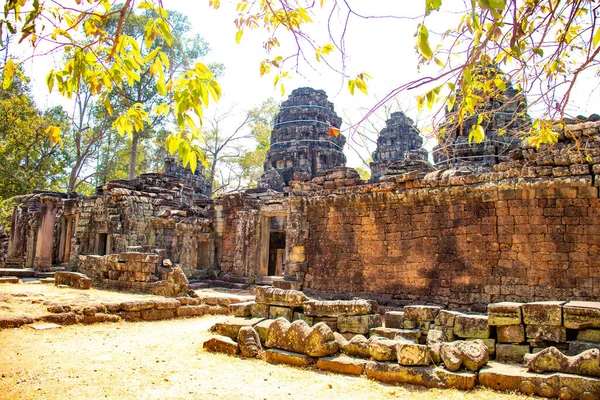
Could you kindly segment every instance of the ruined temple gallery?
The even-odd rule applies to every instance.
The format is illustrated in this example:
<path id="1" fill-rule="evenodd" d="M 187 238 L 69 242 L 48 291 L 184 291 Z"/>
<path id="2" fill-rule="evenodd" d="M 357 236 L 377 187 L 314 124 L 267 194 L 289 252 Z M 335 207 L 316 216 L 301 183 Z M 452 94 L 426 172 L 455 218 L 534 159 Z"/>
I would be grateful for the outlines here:
<path id="1" fill-rule="evenodd" d="M 409 117 L 400 112 L 393 113 L 378 138 L 368 183 L 354 169 L 345 167 L 344 135 L 330 136 L 330 127 L 340 128 L 341 121 L 324 91 L 307 88 L 296 89 L 282 104 L 271 134 L 271 143 L 258 188 L 210 199 L 208 185 L 200 170 L 193 174 L 168 158 L 163 173 L 144 174 L 130 181 L 112 181 L 98 188 L 94 197 L 41 191 L 18 197 L 4 260 L 5 268 L 27 268 L 41 273 L 59 270 L 76 271 L 64 283 L 183 298 L 193 284 L 232 287 L 259 285 L 255 303 L 229 306 L 229 313 L 240 317 L 213 329 L 219 334 L 208 346 L 212 350 L 254 357 L 267 347 L 267 362 L 314 366 L 327 370 L 362 375 L 385 382 L 469 389 L 479 382 L 490 387 L 549 397 L 599 399 L 600 388 L 600 278 L 600 117 L 581 118 L 554 127 L 559 143 L 534 147 L 515 134 L 529 123 L 524 102 L 510 85 L 490 122 L 483 143 L 470 145 L 459 129 L 449 131 L 447 143 L 434 149 L 431 165 L 420 134 Z M 499 379 L 513 374 L 496 365 L 482 377 L 488 358 L 529 365 L 529 375 Z M 334 356 L 340 351 L 362 361 L 342 362 Z M 407 368 L 418 369 L 421 378 L 407 378 Z M 195 314 L 187 309 L 163 315 L 184 316 Z M 189 299 L 181 307 L 196 306 Z M 432 361 L 447 367 L 430 367 Z"/>

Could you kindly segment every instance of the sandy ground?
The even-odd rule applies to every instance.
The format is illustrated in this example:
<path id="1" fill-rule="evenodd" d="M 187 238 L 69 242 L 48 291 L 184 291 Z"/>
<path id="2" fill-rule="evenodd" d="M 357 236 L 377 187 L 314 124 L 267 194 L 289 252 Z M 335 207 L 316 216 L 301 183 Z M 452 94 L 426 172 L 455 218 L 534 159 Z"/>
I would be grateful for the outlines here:
<path id="1" fill-rule="evenodd" d="M 85 326 L 77 325 L 39 331 L 28 327 L 0 330 L 0 399 L 240 399 L 428 399 L 523 399 L 527 397 L 483 390 L 464 392 L 449 390 L 427 390 L 415 387 L 398 387 L 381 384 L 362 377 L 352 377 L 282 366 L 274 366 L 260 360 L 237 358 L 203 351 L 202 342 L 211 336 L 207 329 L 223 317 L 208 316 L 200 318 L 155 322 L 102 324 Z"/>

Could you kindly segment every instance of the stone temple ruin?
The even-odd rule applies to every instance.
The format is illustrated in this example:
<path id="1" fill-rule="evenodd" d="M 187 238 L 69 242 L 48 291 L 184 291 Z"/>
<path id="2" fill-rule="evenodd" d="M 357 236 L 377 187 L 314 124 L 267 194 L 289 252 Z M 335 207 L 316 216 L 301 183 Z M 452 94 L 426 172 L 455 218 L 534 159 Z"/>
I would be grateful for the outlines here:
<path id="1" fill-rule="evenodd" d="M 192 175 L 168 160 L 164 174 L 144 174 L 131 181 L 113 181 L 99 188 L 93 197 L 40 191 L 16 199 L 7 252 L 0 259 L 13 271 L 23 268 L 39 276 L 66 269 L 71 285 L 105 287 L 177 298 L 162 309 L 157 304 L 105 307 L 125 319 L 200 315 L 215 309 L 186 296 L 190 288 L 206 285 L 239 288 L 257 285 L 255 300 L 218 306 L 235 317 L 212 328 L 217 335 L 204 345 L 210 350 L 252 356 L 266 352 L 267 362 L 307 366 L 368 377 L 385 382 L 468 389 L 480 385 L 549 397 L 599 399 L 600 387 L 600 240 L 600 121 L 582 119 L 553 127 L 559 143 L 534 147 L 511 135 L 508 153 L 487 142 L 468 147 L 474 158 L 455 156 L 461 165 L 429 164 L 417 130 L 406 116 L 395 112 L 382 132 L 374 157 L 372 182 L 362 181 L 355 170 L 344 166 L 343 136 L 329 137 L 329 126 L 339 127 L 341 122 L 324 92 L 306 88 L 294 90 L 276 118 L 261 187 L 212 199 L 207 197 L 207 182 L 199 175 Z"/>

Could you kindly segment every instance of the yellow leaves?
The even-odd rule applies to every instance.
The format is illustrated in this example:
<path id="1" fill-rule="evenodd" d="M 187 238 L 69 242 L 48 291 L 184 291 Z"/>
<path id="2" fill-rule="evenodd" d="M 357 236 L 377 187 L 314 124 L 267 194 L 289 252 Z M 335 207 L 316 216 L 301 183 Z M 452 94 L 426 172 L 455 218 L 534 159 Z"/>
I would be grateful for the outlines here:
<path id="1" fill-rule="evenodd" d="M 498 77 L 497 76 L 494 80 L 494 83 L 497 88 L 501 91 L 503 92 L 507 90 L 506 84 L 502 78 Z"/>
<path id="2" fill-rule="evenodd" d="M 164 116 L 168 115 L 170 111 L 170 107 L 169 104 L 165 104 L 163 103 L 153 108 L 152 112 L 158 115 L 164 115 Z"/>
<path id="3" fill-rule="evenodd" d="M 327 55 L 333 52 L 335 47 L 331 44 L 327 44 L 323 46 L 316 49 L 316 58 L 317 62 L 320 62 L 322 56 Z"/>
<path id="4" fill-rule="evenodd" d="M 173 133 L 166 138 L 166 147 L 171 155 L 177 153 L 181 159 L 185 168 L 188 164 L 193 173 L 196 169 L 199 160 L 204 166 L 208 165 L 204 155 L 198 146 L 193 134 L 183 133 Z"/>
<path id="5" fill-rule="evenodd" d="M 531 131 L 528 138 L 527 138 L 530 144 L 535 147 L 538 147 L 542 144 L 554 144 L 558 142 L 558 133 L 553 131 L 547 122 L 537 119 L 533 122 Z"/>
<path id="6" fill-rule="evenodd" d="M 596 48 L 600 43 L 600 28 L 599 26 L 595 33 L 593 37 L 592 43 L 593 41 L 593 47 Z"/>
<path id="7" fill-rule="evenodd" d="M 485 132 L 483 128 L 480 124 L 475 124 L 477 125 L 473 125 L 468 137 L 469 144 L 473 143 L 480 143 L 484 140 L 485 136 Z"/>
<path id="8" fill-rule="evenodd" d="M 209 2 L 209 6 L 215 9 L 221 8 L 220 7 L 220 0 L 210 0 Z"/>
<path id="9" fill-rule="evenodd" d="M 433 56 L 433 52 L 429 44 L 428 40 L 429 34 L 427 28 L 424 24 L 420 24 L 418 28 L 417 35 L 417 47 L 419 52 L 428 60 Z"/>
<path id="10" fill-rule="evenodd" d="M 243 30 L 239 29 L 236 34 L 236 42 L 238 45 L 241 41 L 243 34 Z"/>
<path id="11" fill-rule="evenodd" d="M 368 94 L 368 86 L 366 81 L 371 78 L 371 76 L 364 72 L 357 74 L 356 79 L 352 79 L 348 81 L 348 87 L 351 94 L 354 95 L 355 91 L 355 89 L 358 89 L 365 94 Z"/>
<path id="12" fill-rule="evenodd" d="M 4 90 L 8 89 L 11 85 L 14 79 L 14 78 L 16 67 L 13 60 L 12 59 L 8 59 L 8 60 L 4 66 L 3 71 L 3 88 Z"/>
<path id="13" fill-rule="evenodd" d="M 50 140 L 53 145 L 58 143 L 61 147 L 62 148 L 63 147 L 63 143 L 61 135 L 61 131 L 60 127 L 52 126 L 53 125 L 46 127 L 45 132 L 48 136 Z"/>
<path id="14" fill-rule="evenodd" d="M 117 129 L 118 133 L 122 136 L 126 133 L 130 136 L 135 132 L 143 131 L 144 127 L 144 123 L 150 124 L 150 120 L 147 112 L 143 108 L 142 104 L 136 103 L 124 114 L 119 116 L 112 124 L 112 129 Z"/>

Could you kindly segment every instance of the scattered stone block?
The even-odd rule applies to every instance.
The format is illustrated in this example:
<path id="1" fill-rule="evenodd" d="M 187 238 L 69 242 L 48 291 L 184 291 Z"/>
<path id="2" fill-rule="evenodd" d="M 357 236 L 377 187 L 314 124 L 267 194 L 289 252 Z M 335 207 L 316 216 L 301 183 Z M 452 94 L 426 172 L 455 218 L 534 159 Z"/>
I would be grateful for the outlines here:
<path id="1" fill-rule="evenodd" d="M 286 320 L 282 318 L 277 318 L 270 326 L 268 330 L 265 346 L 269 348 L 275 348 L 316 357 L 320 357 L 332 355 L 338 351 L 338 345 L 331 329 L 325 323 L 317 323 L 311 328 L 302 320 L 295 321 L 291 324 Z"/>
<path id="2" fill-rule="evenodd" d="M 567 356 L 555 347 L 551 347 L 541 351 L 536 354 L 527 354 L 524 359 L 525 364 L 531 371 L 540 373 L 545 372 L 559 372 L 578 375 L 583 375 L 587 376 L 600 377 L 600 350 L 596 349 L 591 349 L 574 356 Z"/>
<path id="3" fill-rule="evenodd" d="M 444 340 L 449 342 L 455 340 L 454 329 L 453 327 L 449 327 L 437 326 L 436 324 L 435 329 L 438 330 L 439 330 L 443 332 L 445 336 L 446 340 Z"/>
<path id="4" fill-rule="evenodd" d="M 298 320 L 303 320 L 310 326 L 314 325 L 314 318 L 312 317 L 307 316 L 303 313 L 299 312 L 294 312 L 293 320 L 295 321 Z"/>
<path id="5" fill-rule="evenodd" d="M 566 328 L 559 326 L 549 326 L 531 325 L 527 325 L 526 329 L 526 333 L 528 340 L 535 341 L 566 342 Z"/>
<path id="6" fill-rule="evenodd" d="M 410 384 L 428 387 L 429 388 L 454 388 L 460 390 L 470 390 L 475 386 L 477 378 L 477 374 L 470 372 L 451 372 L 441 368 L 430 366 L 403 366 L 398 364 L 370 361 L 365 368 L 365 372 L 368 378 L 389 384 L 401 385 Z"/>
<path id="7" fill-rule="evenodd" d="M 404 307 L 404 316 L 405 320 L 422 322 L 425 321 L 433 322 L 440 311 L 441 307 L 437 306 L 421 305 L 412 305 Z"/>
<path id="8" fill-rule="evenodd" d="M 525 327 L 522 323 L 517 325 L 505 325 L 497 326 L 497 338 L 499 343 L 521 343 L 525 341 Z"/>
<path id="9" fill-rule="evenodd" d="M 141 311 L 141 310 L 154 308 L 155 304 L 152 300 L 136 300 L 134 301 L 126 301 L 121 303 L 120 305 L 120 309 L 124 311 Z"/>
<path id="10" fill-rule="evenodd" d="M 81 323 L 87 324 L 104 323 L 113 323 L 120 322 L 123 320 L 119 315 L 99 313 L 92 315 L 84 315 L 82 318 Z"/>
<path id="11" fill-rule="evenodd" d="M 496 350 L 496 339 L 490 338 L 486 339 L 464 339 L 467 341 L 473 341 L 480 340 L 485 344 L 488 349 L 488 353 L 490 358 L 495 356 Z"/>
<path id="12" fill-rule="evenodd" d="M 237 342 L 242 356 L 251 358 L 256 357 L 261 354 L 263 350 L 262 347 L 260 338 L 258 334 L 254 328 L 250 326 L 244 326 L 240 328 L 238 335 Z"/>
<path id="13" fill-rule="evenodd" d="M 488 324 L 494 326 L 518 325 L 522 323 L 522 314 L 521 309 L 522 303 L 510 302 L 501 302 L 499 303 L 492 303 L 488 305 Z"/>
<path id="14" fill-rule="evenodd" d="M 571 301 L 563 306 L 563 311 L 564 327 L 571 329 L 581 329 L 600 328 L 600 302 Z"/>
<path id="15" fill-rule="evenodd" d="M 255 302 L 243 302 L 241 303 L 236 303 L 228 305 L 228 314 L 238 317 L 252 317 L 252 306 L 256 304 Z"/>
<path id="16" fill-rule="evenodd" d="M 396 332 L 396 333 L 393 339 L 396 340 L 406 340 L 410 341 L 414 343 L 418 343 L 422 335 L 421 330 L 417 329 L 407 330 L 408 329 L 403 329 Z"/>
<path id="17" fill-rule="evenodd" d="M 500 343 L 496 345 L 496 360 L 504 362 L 522 364 L 524 357 L 524 355 L 529 353 L 530 349 L 529 345 L 505 344 L 500 344 Z"/>
<path id="18" fill-rule="evenodd" d="M 124 321 L 132 322 L 136 322 L 141 321 L 141 311 L 123 311 L 119 313 L 121 317 Z"/>
<path id="19" fill-rule="evenodd" d="M 479 382 L 482 386 L 496 390 L 509 391 L 518 391 L 528 396 L 537 395 L 544 397 L 559 397 L 563 399 L 598 399 L 598 393 L 600 393 L 600 379 L 561 373 L 545 373 L 541 374 L 532 372 L 521 366 L 501 364 L 499 363 L 491 362 L 479 371 Z"/>
<path id="20" fill-rule="evenodd" d="M 489 357 L 489 350 L 485 343 L 481 340 L 475 340 L 471 341 L 457 341 L 446 343 L 442 343 L 440 349 L 440 355 L 443 362 L 447 369 L 451 371 L 458 371 L 463 366 L 472 371 L 477 371 L 487 364 Z"/>
<path id="21" fill-rule="evenodd" d="M 430 356 L 433 362 L 440 363 L 441 361 L 440 351 L 442 343 L 446 342 L 446 337 L 443 331 L 437 329 L 433 329 L 428 332 L 426 339 L 426 344 L 430 350 Z"/>
<path id="22" fill-rule="evenodd" d="M 253 317 L 268 318 L 269 316 L 269 305 L 264 303 L 254 303 L 251 307 L 251 316 Z"/>
<path id="23" fill-rule="evenodd" d="M 600 329 L 587 329 L 583 330 L 580 330 L 578 333 L 577 340 L 580 341 L 598 343 L 600 344 Z"/>
<path id="24" fill-rule="evenodd" d="M 203 343 L 203 348 L 211 352 L 216 352 L 234 355 L 238 354 L 239 350 L 238 344 L 230 338 L 225 336 L 214 336 L 208 340 Z"/>
<path id="25" fill-rule="evenodd" d="M 430 350 L 428 346 L 416 343 L 406 340 L 401 340 L 396 344 L 397 360 L 400 365 L 415 366 L 421 365 L 422 366 L 431 364 Z"/>
<path id="26" fill-rule="evenodd" d="M 365 336 L 361 335 L 355 335 L 341 347 L 342 352 L 349 356 L 367 359 L 371 357 L 370 348 L 370 342 Z"/>
<path id="27" fill-rule="evenodd" d="M 489 338 L 490 334 L 490 329 L 488 323 L 488 317 L 481 315 L 470 315 L 462 314 L 455 317 L 454 334 L 460 338 L 467 338 L 482 339 Z"/>
<path id="28" fill-rule="evenodd" d="M 561 326 L 562 322 L 563 306 L 566 302 L 554 301 L 544 301 L 538 302 L 526 303 L 522 305 L 523 320 L 524 324 L 554 326 Z"/>
<path id="29" fill-rule="evenodd" d="M 369 340 L 369 352 L 371 357 L 376 360 L 381 361 L 396 361 L 397 357 L 396 344 L 399 342 L 395 340 L 386 339 L 379 337 L 374 337 Z"/>
<path id="30" fill-rule="evenodd" d="M 263 303 L 271 305 L 287 307 L 302 307 L 304 303 L 310 299 L 302 292 L 295 290 L 287 290 L 270 287 L 264 287 L 260 286 L 256 288 L 256 303 Z"/>
<path id="31" fill-rule="evenodd" d="M 317 362 L 317 368 L 323 370 L 342 374 L 359 376 L 363 374 L 366 365 L 368 361 L 366 360 L 354 358 L 342 355 L 342 356 L 320 358 Z"/>
<path id="32" fill-rule="evenodd" d="M 47 311 L 53 313 L 61 313 L 73 311 L 69 305 L 64 305 L 52 304 L 54 305 L 50 305 L 47 307 Z"/>
<path id="33" fill-rule="evenodd" d="M 293 319 L 293 313 L 294 313 L 292 308 L 277 306 L 270 306 L 269 309 L 269 318 L 272 319 L 276 319 L 280 317 L 284 318 L 292 323 Z"/>
<path id="34" fill-rule="evenodd" d="M 236 341 L 239 331 L 243 326 L 250 326 L 252 327 L 264 320 L 261 318 L 254 318 L 248 319 L 237 317 L 231 317 L 224 321 L 214 324 L 209 330 L 223 336 L 226 336 Z"/>
<path id="35" fill-rule="evenodd" d="M 15 328 L 19 327 L 26 324 L 30 324 L 34 322 L 33 318 L 25 315 L 16 315 L 14 316 L 4 316 L 0 317 L 0 329 Z"/>
<path id="36" fill-rule="evenodd" d="M 159 309 L 174 309 L 178 308 L 181 304 L 177 299 L 169 298 L 157 298 L 152 300 L 154 303 L 154 308 Z"/>
<path id="37" fill-rule="evenodd" d="M 445 310 L 440 310 L 434 321 L 435 325 L 439 327 L 447 327 L 452 328 L 454 327 L 455 319 L 457 315 L 461 315 L 463 314 L 455 311 Z"/>
<path id="38" fill-rule="evenodd" d="M 55 272 L 55 286 L 66 285 L 78 289 L 90 289 L 92 286 L 92 280 L 84 274 L 74 272 L 60 271 Z"/>
<path id="39" fill-rule="evenodd" d="M 171 319 L 175 317 L 176 313 L 175 309 L 147 309 L 141 311 L 141 316 L 142 320 L 149 321 L 160 320 Z"/>
<path id="40" fill-rule="evenodd" d="M 370 337 L 379 336 L 384 337 L 390 339 L 394 339 L 397 334 L 403 331 L 407 331 L 404 329 L 391 328 L 383 327 L 375 327 L 377 328 L 373 328 L 369 331 L 369 335 Z M 414 330 L 409 330 L 412 331 Z"/>
<path id="41" fill-rule="evenodd" d="M 321 301 L 312 300 L 306 301 L 303 305 L 304 309 L 304 314 L 308 316 L 320 316 L 331 317 L 348 316 L 370 314 L 376 313 L 378 308 L 376 302 L 367 300 L 351 300 L 345 301 L 341 300 L 331 301 Z"/>
<path id="42" fill-rule="evenodd" d="M 260 340 L 263 345 L 265 344 L 266 340 L 267 340 L 268 330 L 271 325 L 275 320 L 271 319 L 267 319 L 262 321 L 255 325 L 254 324 L 254 329 L 256 330 L 259 335 Z"/>
<path id="43" fill-rule="evenodd" d="M 418 321 L 414 321 L 406 320 L 405 318 L 403 326 L 404 329 L 419 329 L 420 325 L 420 322 Z"/>
<path id="44" fill-rule="evenodd" d="M 384 315 L 384 326 L 387 328 L 393 328 L 402 329 L 404 321 L 404 311 L 387 311 Z"/>
<path id="45" fill-rule="evenodd" d="M 337 316 L 337 330 L 342 333 L 347 333 L 364 334 L 369 332 L 371 328 L 381 326 L 381 316 L 378 314 L 371 314 L 367 315 L 343 316 Z"/>
<path id="46" fill-rule="evenodd" d="M 284 364 L 299 367 L 308 367 L 315 364 L 316 359 L 307 355 L 287 351 L 279 349 L 268 349 L 265 354 L 265 359 L 268 363 L 277 365 L 278 364 Z"/>

